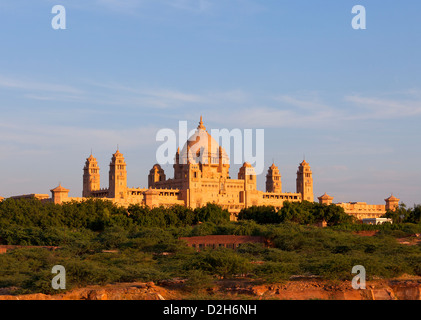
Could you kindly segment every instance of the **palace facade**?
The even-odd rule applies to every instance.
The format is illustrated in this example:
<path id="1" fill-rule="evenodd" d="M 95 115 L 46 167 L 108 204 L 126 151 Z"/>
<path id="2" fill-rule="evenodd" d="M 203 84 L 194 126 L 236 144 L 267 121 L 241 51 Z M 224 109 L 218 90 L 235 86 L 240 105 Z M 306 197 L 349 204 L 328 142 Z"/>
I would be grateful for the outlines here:
<path id="1" fill-rule="evenodd" d="M 285 201 L 293 202 L 314 201 L 313 186 L 313 175 L 310 165 L 304 160 L 299 164 L 296 177 L 296 192 L 283 192 L 281 175 L 277 166 L 273 164 L 269 167 L 266 176 L 266 191 L 257 190 L 256 174 L 253 166 L 246 161 L 239 170 L 236 179 L 230 177 L 230 170 L 229 157 L 225 151 L 207 131 L 201 116 L 199 124 L 195 132 L 188 140 L 182 150 L 178 149 L 176 153 L 172 177 L 168 178 L 166 173 L 159 164 L 155 164 L 149 172 L 147 188 L 128 188 L 127 183 L 127 166 L 123 154 L 118 150 L 113 154 L 109 165 L 108 188 L 100 188 L 100 169 L 96 158 L 91 154 L 86 160 L 83 170 L 83 186 L 82 197 L 68 197 L 69 190 L 60 185 L 51 190 L 52 196 L 35 194 L 14 197 L 14 198 L 31 197 L 38 198 L 43 201 L 51 201 L 58 204 L 72 200 L 81 201 L 86 198 L 97 198 L 110 200 L 119 205 L 126 206 L 133 204 L 138 204 L 152 207 L 180 205 L 192 208 L 202 207 L 209 203 L 217 204 L 231 213 L 231 219 L 235 220 L 241 209 L 253 206 L 272 206 L 279 210 Z M 395 208 L 400 200 L 392 196 L 385 200 L 387 205 L 368 205 L 364 203 L 338 203 L 347 213 L 355 216 L 359 219 L 380 217 L 389 209 Z M 330 205 L 334 199 L 326 194 L 318 198 L 319 203 Z"/>

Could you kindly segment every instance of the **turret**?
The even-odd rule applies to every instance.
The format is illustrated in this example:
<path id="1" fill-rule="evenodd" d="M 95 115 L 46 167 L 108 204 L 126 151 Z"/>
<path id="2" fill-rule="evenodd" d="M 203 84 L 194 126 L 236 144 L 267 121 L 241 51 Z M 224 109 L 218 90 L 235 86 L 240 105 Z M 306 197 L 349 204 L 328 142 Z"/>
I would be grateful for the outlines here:
<path id="1" fill-rule="evenodd" d="M 393 193 L 389 198 L 385 199 L 386 205 L 386 210 L 395 211 L 399 206 L 399 201 L 401 200 L 393 196 Z"/>
<path id="2" fill-rule="evenodd" d="M 243 180 L 244 180 L 245 185 L 245 189 L 244 190 L 248 191 L 257 189 L 256 176 L 255 170 L 251 164 L 247 162 L 246 161 L 240 169 L 239 168 L 238 179 Z"/>
<path id="3" fill-rule="evenodd" d="M 86 159 L 85 165 L 83 171 L 84 169 L 83 180 L 83 188 L 82 197 L 88 197 L 92 196 L 92 192 L 100 189 L 100 176 L 99 171 L 100 169 L 97 162 L 96 158 L 94 158 L 92 154 L 91 154 L 89 158 Z"/>
<path id="4" fill-rule="evenodd" d="M 176 154 L 175 160 L 175 164 L 178 165 L 180 164 L 180 148 L 178 147 Z"/>
<path id="5" fill-rule="evenodd" d="M 275 164 L 271 164 L 273 165 L 270 167 L 266 176 L 266 192 L 282 193 L 282 188 L 281 175 L 279 171 L 278 167 L 275 166 Z"/>
<path id="6" fill-rule="evenodd" d="M 63 188 L 60 183 L 59 186 L 55 188 L 50 190 L 50 191 L 52 194 L 52 199 L 53 203 L 57 204 L 61 204 L 69 199 L 68 198 L 69 189 Z"/>
<path id="7" fill-rule="evenodd" d="M 334 198 L 330 196 L 326 193 L 325 194 L 319 197 L 318 196 L 319 204 L 328 205 L 332 204 Z"/>
<path id="8" fill-rule="evenodd" d="M 127 189 L 127 176 L 126 165 L 124 157 L 122 153 L 121 154 L 118 149 L 113 156 L 110 163 L 109 178 L 109 191 L 108 198 L 125 198 Z"/>
<path id="9" fill-rule="evenodd" d="M 155 164 L 151 170 L 150 171 L 148 178 L 148 187 L 151 188 L 155 188 L 155 183 L 158 182 L 164 181 L 166 180 L 166 176 L 164 171 L 159 164 Z"/>
<path id="10" fill-rule="evenodd" d="M 308 201 L 313 202 L 314 200 L 313 187 L 313 183 L 312 172 L 309 164 L 304 160 L 303 161 L 298 168 L 296 181 L 297 193 L 301 193 L 303 202 L 304 201 Z"/>

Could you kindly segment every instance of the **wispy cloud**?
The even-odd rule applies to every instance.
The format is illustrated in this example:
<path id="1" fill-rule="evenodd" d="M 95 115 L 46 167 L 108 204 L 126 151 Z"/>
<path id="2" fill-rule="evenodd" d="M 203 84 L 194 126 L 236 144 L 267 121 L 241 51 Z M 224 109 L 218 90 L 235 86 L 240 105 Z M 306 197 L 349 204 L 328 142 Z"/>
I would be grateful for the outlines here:
<path id="1" fill-rule="evenodd" d="M 29 80 L 13 78 L 0 75 L 0 87 L 14 89 L 20 89 L 31 92 L 40 92 L 38 91 L 47 92 L 63 93 L 76 94 L 81 94 L 83 91 L 79 89 L 72 86 L 53 83 L 49 83 L 38 81 Z"/>
<path id="2" fill-rule="evenodd" d="M 145 3 L 149 1 L 147 0 L 96 0 L 96 4 L 102 6 L 109 8 L 109 9 L 121 11 L 130 9 L 131 10 L 135 9 L 139 7 Z"/>
<path id="3" fill-rule="evenodd" d="M 406 97 L 400 100 L 379 98 L 377 97 L 366 97 L 354 95 L 352 96 L 346 96 L 344 100 L 353 103 L 356 108 L 355 110 L 355 114 L 349 116 L 354 119 L 385 119 L 402 118 L 414 116 L 421 114 L 421 98 L 414 99 L 411 97 Z"/>
<path id="4" fill-rule="evenodd" d="M 79 145 L 80 146 L 94 144 L 97 149 L 109 149 L 110 145 L 115 146 L 124 143 L 125 148 L 136 148 L 154 145 L 156 143 L 155 134 L 160 128 L 153 126 L 141 126 L 132 128 L 120 129 L 100 129 L 72 126 L 44 125 L 34 124 L 26 122 L 14 123 L 10 123 L 0 122 L 0 143 L 4 146 L 13 146 L 14 150 L 24 149 L 28 152 L 42 152 L 45 148 L 58 150 L 63 146 Z M 2 158 L 8 155 L 2 152 Z M 15 152 L 12 156 L 16 156 Z"/>
<path id="5" fill-rule="evenodd" d="M 44 82 L 33 79 L 32 80 L 0 76 L 0 88 L 11 90 L 18 90 L 25 98 L 33 100 L 50 101 L 73 102 L 85 103 L 101 105 L 118 105 L 126 107 L 165 108 L 179 107 L 184 104 L 197 103 L 203 103 L 207 97 L 196 94 L 188 93 L 177 90 L 164 88 L 150 88 L 130 86 L 126 86 L 119 84 L 102 83 L 83 81 L 79 82 L 78 87 L 69 85 Z"/>
<path id="6" fill-rule="evenodd" d="M 7 90 L 15 90 L 22 96 L 29 99 L 47 103 L 54 101 L 77 103 L 80 107 L 84 105 L 95 106 L 104 112 L 112 110 L 106 106 L 119 106 L 119 112 L 135 110 L 165 109 L 168 117 L 174 116 L 175 111 L 180 118 L 184 114 L 189 114 L 196 119 L 197 115 L 191 115 L 192 106 L 200 113 L 208 112 L 207 119 L 223 124 L 247 127 L 293 127 L 300 128 L 307 127 L 340 126 L 363 120 L 388 120 L 398 118 L 407 118 L 421 115 L 421 95 L 419 91 L 413 89 L 403 92 L 373 96 L 354 94 L 334 97 L 318 92 L 301 92 L 290 94 L 286 93 L 275 95 L 264 93 L 249 92 L 238 88 L 224 91 L 213 91 L 187 92 L 174 88 L 152 87 L 143 85 L 106 82 L 97 82 L 86 80 L 78 81 L 77 85 L 59 84 L 31 79 L 25 79 L 0 75 L 0 89 Z"/>
<path id="7" fill-rule="evenodd" d="M 236 89 L 224 91 L 216 91 L 186 92 L 172 88 L 149 87 L 141 85 L 126 85 L 119 83 L 115 83 L 87 82 L 87 84 L 93 88 L 97 88 L 106 89 L 105 98 L 99 100 L 106 104 L 120 104 L 126 106 L 133 106 L 156 107 L 162 109 L 176 109 L 181 113 L 184 109 L 188 109 L 193 105 L 199 109 L 212 107 L 216 109 L 223 106 L 228 103 L 236 105 L 243 105 L 248 103 L 252 98 L 250 94 L 240 89 Z"/>
<path id="8" fill-rule="evenodd" d="M 132 13 L 140 8 L 144 8 L 147 6 L 153 5 L 164 6 L 169 8 L 173 8 L 179 10 L 187 11 L 195 13 L 200 13 L 204 12 L 208 10 L 212 7 L 213 3 L 208 0 L 96 0 L 96 4 L 111 10 L 122 13 Z"/>
<path id="9" fill-rule="evenodd" d="M 203 12 L 211 8 L 212 7 L 212 3 L 210 1 L 206 0 L 167 0 L 163 2 L 170 6 L 178 9 L 191 11 L 194 12 Z"/>
<path id="10" fill-rule="evenodd" d="M 204 101 L 204 97 L 198 94 L 187 93 L 179 90 L 160 88 L 147 88 L 139 86 L 128 86 L 117 83 L 104 83 L 92 82 L 90 83 L 93 87 L 106 89 L 106 99 L 104 99 L 103 103 L 108 104 L 115 104 L 117 103 L 128 106 L 132 105 L 137 106 L 143 106 L 148 107 L 153 106 L 159 108 L 167 108 L 178 107 L 183 104 L 200 103 Z"/>
<path id="11" fill-rule="evenodd" d="M 331 122 L 339 117 L 339 111 L 325 103 L 316 94 L 303 94 L 299 96 L 291 95 L 277 95 L 272 97 L 254 96 L 249 94 L 249 100 L 241 107 L 241 111 L 237 108 L 228 113 L 221 121 L 230 122 L 234 121 L 244 127 L 299 127 L 317 127 Z"/>
<path id="12" fill-rule="evenodd" d="M 220 13 L 234 12 L 241 15 L 251 15 L 259 13 L 265 10 L 265 7 L 261 1 L 253 0 L 232 0 L 228 1 L 224 0 L 96 0 L 95 3 L 99 6 L 118 13 L 133 14 L 142 12 L 149 12 L 150 9 L 155 10 L 160 10 L 161 14 L 166 9 L 171 9 L 175 13 L 182 12 L 197 15 L 205 14 L 210 12 L 213 13 L 217 12 Z"/>
<path id="13" fill-rule="evenodd" d="M 307 128 L 337 127 L 359 124 L 361 120 L 382 120 L 386 121 L 399 118 L 407 118 L 421 115 L 421 96 L 418 91 L 411 90 L 407 92 L 401 92 L 393 97 L 385 94 L 377 96 L 348 95 L 344 96 L 330 97 L 321 93 L 311 93 L 283 94 L 272 97 L 259 96 L 249 93 L 247 98 L 240 101 L 224 112 L 224 117 L 219 121 L 226 123 L 236 123 L 244 127 L 269 127 L 280 128 L 284 127 Z"/>

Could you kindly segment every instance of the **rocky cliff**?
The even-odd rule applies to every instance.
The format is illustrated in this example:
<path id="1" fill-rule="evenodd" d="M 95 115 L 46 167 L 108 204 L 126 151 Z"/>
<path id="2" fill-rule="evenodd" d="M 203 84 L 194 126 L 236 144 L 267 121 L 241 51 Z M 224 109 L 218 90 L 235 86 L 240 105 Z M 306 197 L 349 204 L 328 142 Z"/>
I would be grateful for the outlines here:
<path id="1" fill-rule="evenodd" d="M 211 299 L 216 298 L 221 299 L 268 299 L 291 300 L 307 300 L 311 299 L 330 300 L 421 300 L 421 279 L 409 279 L 405 280 L 387 280 L 367 282 L 366 290 L 353 290 L 350 282 L 338 282 L 311 280 L 288 281 L 284 283 L 267 285 L 259 285 L 251 281 L 241 280 L 227 280 L 217 282 L 214 287 L 201 293 L 200 297 Z M 170 281 L 157 284 L 151 283 L 136 283 L 114 284 L 103 286 L 94 286 L 70 290 L 64 293 L 52 295 L 41 294 L 15 295 L 3 291 L 0 295 L 0 300 L 180 300 L 187 297 L 192 298 L 192 294 L 184 290 L 182 281 Z"/>

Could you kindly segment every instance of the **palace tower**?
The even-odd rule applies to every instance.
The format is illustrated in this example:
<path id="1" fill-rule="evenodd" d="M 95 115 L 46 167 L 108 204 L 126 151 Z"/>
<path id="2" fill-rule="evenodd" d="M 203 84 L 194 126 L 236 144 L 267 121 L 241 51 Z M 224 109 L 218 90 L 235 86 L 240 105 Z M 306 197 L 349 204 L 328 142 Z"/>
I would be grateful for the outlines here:
<path id="1" fill-rule="evenodd" d="M 83 180 L 83 187 L 82 196 L 84 197 L 88 197 L 92 196 L 92 192 L 100 189 L 100 176 L 98 164 L 96 158 L 94 158 L 92 154 L 91 154 L 89 158 L 86 159 L 85 165 L 83 171 L 84 169 Z"/>
<path id="2" fill-rule="evenodd" d="M 313 183 L 312 172 L 309 164 L 304 160 L 303 161 L 298 168 L 297 174 L 296 185 L 297 189 L 295 190 L 302 195 L 302 200 L 307 201 L 313 202 L 314 200 L 313 187 Z"/>
<path id="3" fill-rule="evenodd" d="M 282 188 L 281 175 L 278 168 L 275 164 L 271 164 L 273 165 L 270 167 L 266 176 L 266 192 L 282 193 Z"/>
<path id="4" fill-rule="evenodd" d="M 125 160 L 123 154 L 117 150 L 115 154 L 113 154 L 110 164 L 109 175 L 109 187 L 108 198 L 118 198 L 122 199 L 125 198 L 127 189 L 127 173 Z"/>

